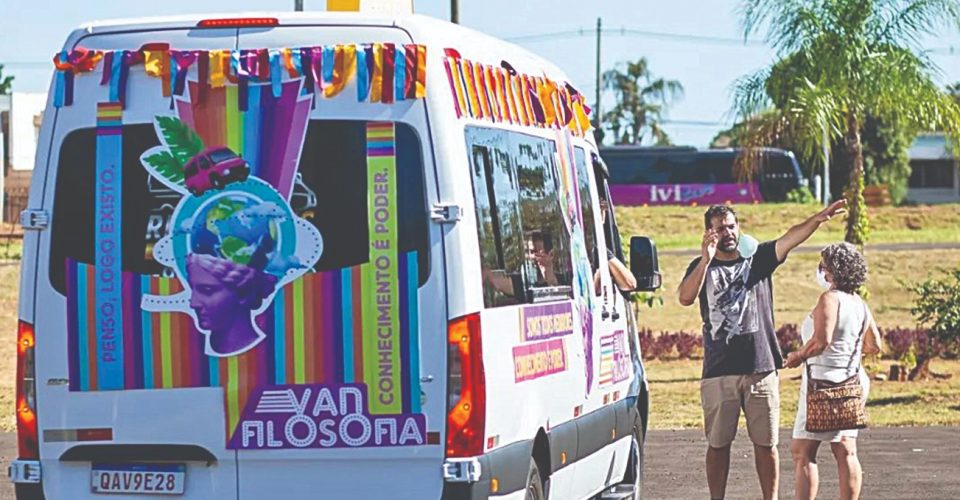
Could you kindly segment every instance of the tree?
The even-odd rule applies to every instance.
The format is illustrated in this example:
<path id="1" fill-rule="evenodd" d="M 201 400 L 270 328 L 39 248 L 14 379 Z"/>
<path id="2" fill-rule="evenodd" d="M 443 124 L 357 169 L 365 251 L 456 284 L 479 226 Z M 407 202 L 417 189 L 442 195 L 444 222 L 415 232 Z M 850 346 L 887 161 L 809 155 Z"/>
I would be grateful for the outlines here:
<path id="1" fill-rule="evenodd" d="M 662 128 L 662 118 L 666 110 L 674 100 L 683 97 L 683 85 L 676 80 L 654 79 L 646 58 L 641 58 L 635 62 L 627 62 L 624 68 L 620 65 L 603 73 L 603 84 L 605 88 L 614 92 L 617 104 L 612 109 L 603 115 L 603 120 L 612 133 L 616 144 L 640 144 L 647 135 L 658 145 L 670 145 L 669 135 Z"/>
<path id="2" fill-rule="evenodd" d="M 923 282 L 908 284 L 908 289 L 918 296 L 911 311 L 921 325 L 928 327 L 925 338 L 918 349 L 916 366 L 909 375 L 909 380 L 924 379 L 930 374 L 929 365 L 933 357 L 949 352 L 956 352 L 960 346 L 960 267 L 952 272 L 948 278 L 940 279 L 929 279 Z"/>
<path id="3" fill-rule="evenodd" d="M 819 158 L 825 135 L 828 148 L 834 141 L 842 141 L 844 153 L 851 159 L 847 189 L 849 215 L 845 239 L 862 247 L 867 235 L 867 221 L 863 198 L 864 174 L 864 148 L 862 130 L 869 116 L 891 127 L 910 131 L 940 129 L 945 131 L 960 145 L 960 105 L 933 82 L 934 65 L 917 46 L 919 39 L 942 26 L 960 25 L 960 0 L 743 0 L 741 6 L 744 34 L 749 35 L 766 28 L 766 39 L 778 53 L 779 61 L 769 68 L 738 80 L 735 92 L 735 110 L 743 120 L 760 117 L 748 131 L 745 147 L 761 146 L 768 138 L 789 135 L 804 158 Z M 756 154 L 747 154 L 738 167 L 748 172 L 757 167 Z"/>
<path id="4" fill-rule="evenodd" d="M 947 91 L 953 98 L 956 102 L 960 103 L 960 81 L 955 83 L 947 86 Z"/>
<path id="5" fill-rule="evenodd" d="M 10 93 L 12 87 L 12 83 L 14 79 L 14 76 L 4 76 L 3 73 L 4 65 L 0 63 L 0 95 L 6 95 Z"/>

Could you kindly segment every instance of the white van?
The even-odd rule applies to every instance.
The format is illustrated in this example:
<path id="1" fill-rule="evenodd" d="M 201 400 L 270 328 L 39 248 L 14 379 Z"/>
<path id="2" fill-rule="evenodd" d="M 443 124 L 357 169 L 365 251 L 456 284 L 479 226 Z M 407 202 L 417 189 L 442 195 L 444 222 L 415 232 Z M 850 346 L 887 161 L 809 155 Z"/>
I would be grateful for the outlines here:
<path id="1" fill-rule="evenodd" d="M 200 499 L 360 498 L 364 499 L 623 498 L 639 494 L 648 398 L 630 307 L 612 280 L 607 263 L 623 257 L 613 213 L 603 219 L 599 202 L 610 195 L 581 97 L 555 66 L 515 46 L 454 25 L 419 16 L 388 18 L 354 14 L 283 14 L 152 19 L 91 24 L 74 31 L 64 45 L 46 109 L 28 209 L 20 217 L 25 230 L 18 340 L 18 457 L 9 470 L 19 498 L 63 499 L 158 496 Z M 644 237 L 631 240 L 632 273 L 644 291 L 659 287 L 655 247 Z"/>

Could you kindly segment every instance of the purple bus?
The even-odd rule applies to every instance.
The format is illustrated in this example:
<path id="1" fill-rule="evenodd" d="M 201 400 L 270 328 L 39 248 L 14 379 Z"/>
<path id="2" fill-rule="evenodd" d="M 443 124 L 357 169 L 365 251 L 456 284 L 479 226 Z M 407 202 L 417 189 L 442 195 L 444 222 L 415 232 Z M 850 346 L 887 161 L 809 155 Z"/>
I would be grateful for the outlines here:
<path id="1" fill-rule="evenodd" d="M 772 148 L 763 149 L 765 156 L 760 173 L 748 182 L 738 182 L 733 173 L 733 166 L 740 149 L 720 149 L 700 150 L 690 147 L 656 147 L 617 146 L 601 148 L 600 153 L 610 172 L 610 191 L 613 203 L 620 206 L 736 204 L 785 201 L 788 192 L 804 185 L 804 179 L 793 152 Z"/>

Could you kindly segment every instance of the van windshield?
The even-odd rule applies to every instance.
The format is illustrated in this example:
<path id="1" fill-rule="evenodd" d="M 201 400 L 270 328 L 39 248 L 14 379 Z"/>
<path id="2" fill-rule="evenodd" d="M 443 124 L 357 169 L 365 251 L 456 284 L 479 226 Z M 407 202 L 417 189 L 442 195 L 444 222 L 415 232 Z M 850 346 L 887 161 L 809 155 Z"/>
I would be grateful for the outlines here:
<path id="1" fill-rule="evenodd" d="M 315 271 L 337 270 L 369 262 L 370 250 L 368 215 L 367 122 L 358 120 L 310 120 L 290 203 L 295 212 L 318 228 L 323 240 L 323 252 L 314 267 Z M 60 148 L 51 231 L 50 278 L 54 287 L 64 294 L 67 259 L 93 265 L 95 250 L 96 128 L 72 130 L 63 141 Z M 170 271 L 153 259 L 152 246 L 169 232 L 173 211 L 182 196 L 150 177 L 140 162 L 141 154 L 159 144 L 153 124 L 133 124 L 122 127 L 122 270 L 156 276 Z M 417 252 L 420 285 L 424 284 L 430 272 L 428 253 L 429 246 L 421 144 L 414 128 L 396 122 L 396 146 L 398 237 L 399 252 Z M 210 159 L 215 162 L 234 157 L 227 149 L 210 153 Z"/>

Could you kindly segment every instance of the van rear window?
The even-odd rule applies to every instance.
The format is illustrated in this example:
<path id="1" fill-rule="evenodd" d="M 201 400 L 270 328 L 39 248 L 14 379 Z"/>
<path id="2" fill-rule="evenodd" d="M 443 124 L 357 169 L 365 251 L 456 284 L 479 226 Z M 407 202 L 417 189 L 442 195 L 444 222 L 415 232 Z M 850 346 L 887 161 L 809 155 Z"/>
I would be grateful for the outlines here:
<path id="1" fill-rule="evenodd" d="M 313 223 L 323 236 L 324 251 L 313 269 L 317 271 L 333 270 L 362 264 L 369 260 L 367 152 L 366 122 L 357 120 L 311 120 L 308 127 L 290 205 L 297 214 Z M 51 232 L 50 280 L 56 290 L 65 294 L 66 260 L 72 259 L 81 263 L 94 264 L 94 204 L 96 160 L 96 128 L 73 130 L 62 142 L 59 158 Z M 181 196 L 149 176 L 139 161 L 143 152 L 159 144 L 153 124 L 123 125 L 122 180 L 122 270 L 142 274 L 158 275 L 169 272 L 152 258 L 152 245 L 168 233 L 172 214 Z M 396 123 L 396 136 L 398 236 L 399 252 L 417 251 L 420 285 L 429 277 L 429 246 L 421 142 L 414 129 L 408 125 Z"/>

